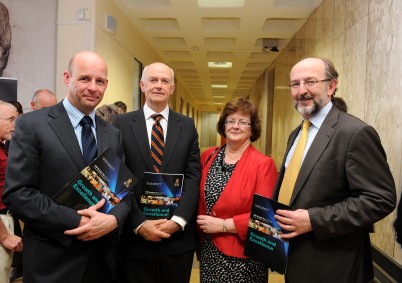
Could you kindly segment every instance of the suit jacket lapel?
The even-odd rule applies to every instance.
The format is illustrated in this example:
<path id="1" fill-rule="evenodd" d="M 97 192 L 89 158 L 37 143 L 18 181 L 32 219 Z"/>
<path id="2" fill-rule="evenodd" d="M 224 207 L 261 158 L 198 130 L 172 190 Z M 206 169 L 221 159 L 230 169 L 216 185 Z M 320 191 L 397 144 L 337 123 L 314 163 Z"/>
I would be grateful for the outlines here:
<path id="1" fill-rule="evenodd" d="M 183 126 L 180 120 L 180 118 L 178 114 L 170 109 L 169 110 L 169 115 L 167 131 L 165 140 L 165 147 L 162 162 L 161 172 L 164 172 L 167 165 L 168 164 L 174 150 L 175 146 L 178 141 L 182 127 Z"/>
<path id="2" fill-rule="evenodd" d="M 57 106 L 51 109 L 48 114 L 50 118 L 49 124 L 52 129 L 55 133 L 62 145 L 65 147 L 66 151 L 70 156 L 72 160 L 80 171 L 85 165 L 84 160 L 74 131 L 67 113 L 61 101 Z"/>
<path id="3" fill-rule="evenodd" d="M 96 132 L 97 138 L 96 136 L 97 141 L 98 153 L 98 157 L 108 146 L 108 136 L 109 138 L 106 128 L 106 122 L 97 116 L 95 114 L 96 124 Z"/>
<path id="4" fill-rule="evenodd" d="M 133 122 L 131 123 L 130 124 L 133 136 L 135 140 L 144 161 L 147 166 L 149 171 L 153 171 L 152 162 L 147 131 L 145 118 L 144 114 L 143 109 L 140 109 L 140 110 L 133 112 Z"/>
<path id="5" fill-rule="evenodd" d="M 335 132 L 334 126 L 337 122 L 339 111 L 333 106 L 325 119 L 322 124 L 314 140 L 311 145 L 309 150 L 302 164 L 294 189 L 290 202 L 291 204 L 301 190 L 308 177 L 330 141 L 333 136 Z"/>

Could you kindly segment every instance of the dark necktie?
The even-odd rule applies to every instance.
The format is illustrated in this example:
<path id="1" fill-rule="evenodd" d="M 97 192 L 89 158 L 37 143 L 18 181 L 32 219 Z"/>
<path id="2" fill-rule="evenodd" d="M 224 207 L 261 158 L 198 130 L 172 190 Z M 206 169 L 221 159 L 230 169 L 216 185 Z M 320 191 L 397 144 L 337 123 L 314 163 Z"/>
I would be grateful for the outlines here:
<path id="1" fill-rule="evenodd" d="M 164 135 L 163 130 L 159 122 L 161 118 L 163 118 L 164 117 L 160 114 L 155 114 L 151 116 L 155 121 L 152 128 L 151 139 L 151 152 L 153 164 L 154 171 L 158 173 L 160 172 L 165 143 L 164 145 Z"/>
<path id="2" fill-rule="evenodd" d="M 81 128 L 82 126 L 81 138 L 83 155 L 85 162 L 86 166 L 87 165 L 96 157 L 97 153 L 97 149 L 96 140 L 93 132 L 91 128 L 91 127 L 93 123 L 92 119 L 88 116 L 84 116 L 80 122 Z"/>

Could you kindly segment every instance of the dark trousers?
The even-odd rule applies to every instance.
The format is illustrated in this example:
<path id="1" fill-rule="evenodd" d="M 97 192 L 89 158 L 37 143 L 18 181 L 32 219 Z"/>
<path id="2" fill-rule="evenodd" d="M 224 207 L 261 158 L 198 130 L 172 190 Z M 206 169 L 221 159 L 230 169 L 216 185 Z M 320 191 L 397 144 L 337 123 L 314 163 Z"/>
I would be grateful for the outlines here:
<path id="1" fill-rule="evenodd" d="M 191 274 L 194 252 L 192 251 L 178 255 L 169 255 L 161 244 L 156 244 L 154 249 L 149 251 L 149 256 L 146 258 L 128 258 L 126 257 L 121 259 L 120 282 L 121 283 L 158 283 L 162 282 L 167 283 L 189 283 Z"/>
<path id="2" fill-rule="evenodd" d="M 23 266 L 22 257 L 22 252 L 14 252 L 12 264 L 12 267 L 19 269 L 22 271 Z M 14 223 L 14 234 L 22 238 L 22 231 L 21 226 L 19 220 L 14 216 L 13 215 Z"/>

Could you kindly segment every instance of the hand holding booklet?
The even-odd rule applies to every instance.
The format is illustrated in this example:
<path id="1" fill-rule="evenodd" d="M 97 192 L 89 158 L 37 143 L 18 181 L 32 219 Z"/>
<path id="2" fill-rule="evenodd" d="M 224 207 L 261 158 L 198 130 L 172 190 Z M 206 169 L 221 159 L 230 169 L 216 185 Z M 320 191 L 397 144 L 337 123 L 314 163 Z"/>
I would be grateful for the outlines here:
<path id="1" fill-rule="evenodd" d="M 287 264 L 289 243 L 281 239 L 280 235 L 288 232 L 281 229 L 274 217 L 277 209 L 293 210 L 291 207 L 268 198 L 254 193 L 254 197 L 252 206 L 245 245 L 244 255 L 259 261 L 264 264 L 272 270 L 285 275 Z"/>
<path id="2" fill-rule="evenodd" d="M 53 198 L 57 202 L 62 205 L 78 210 L 87 208 L 96 204 L 104 197 L 105 203 L 99 212 L 107 213 L 124 198 L 124 197 L 134 186 L 138 182 L 136 178 L 117 155 L 109 147 L 80 172 L 77 176 L 62 188 Z"/>
<path id="3" fill-rule="evenodd" d="M 140 202 L 140 206 L 147 219 L 170 219 L 181 198 L 184 176 L 183 174 L 174 174 L 162 173 L 144 172 L 144 183 Z"/>

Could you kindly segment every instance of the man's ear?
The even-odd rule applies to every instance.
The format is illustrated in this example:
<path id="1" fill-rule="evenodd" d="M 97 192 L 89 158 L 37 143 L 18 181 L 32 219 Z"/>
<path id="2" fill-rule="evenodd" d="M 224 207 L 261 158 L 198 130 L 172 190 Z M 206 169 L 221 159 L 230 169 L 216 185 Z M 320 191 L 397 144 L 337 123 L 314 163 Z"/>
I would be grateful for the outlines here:
<path id="1" fill-rule="evenodd" d="M 332 79 L 330 82 L 328 90 L 328 94 L 329 96 L 333 96 L 335 92 L 337 87 L 338 81 L 337 79 Z"/>

